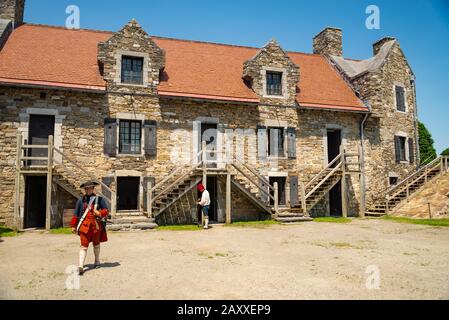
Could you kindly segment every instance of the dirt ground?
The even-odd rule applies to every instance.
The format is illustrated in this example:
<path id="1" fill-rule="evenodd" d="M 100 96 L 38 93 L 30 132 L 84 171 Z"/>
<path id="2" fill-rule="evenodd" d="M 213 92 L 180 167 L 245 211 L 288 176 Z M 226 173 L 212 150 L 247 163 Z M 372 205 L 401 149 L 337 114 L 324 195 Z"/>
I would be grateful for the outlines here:
<path id="1" fill-rule="evenodd" d="M 79 243 L 77 236 L 45 234 L 41 232 L 27 233 L 16 237 L 0 239 L 0 299 L 29 299 L 449 299 L 449 228 L 414 225 L 374 219 L 359 219 L 347 224 L 309 222 L 295 225 L 273 225 L 263 228 L 251 228 L 216 226 L 210 230 L 188 231 L 155 231 L 124 233 L 109 233 L 110 241 L 102 246 L 103 269 L 87 271 L 80 281 L 80 288 L 76 290 L 66 289 L 66 279 L 71 276 L 65 273 L 67 266 L 77 264 Z M 89 266 L 93 261 L 93 253 L 91 247 L 86 261 Z M 376 284 L 375 271 L 379 271 L 379 288 L 375 289 Z"/>

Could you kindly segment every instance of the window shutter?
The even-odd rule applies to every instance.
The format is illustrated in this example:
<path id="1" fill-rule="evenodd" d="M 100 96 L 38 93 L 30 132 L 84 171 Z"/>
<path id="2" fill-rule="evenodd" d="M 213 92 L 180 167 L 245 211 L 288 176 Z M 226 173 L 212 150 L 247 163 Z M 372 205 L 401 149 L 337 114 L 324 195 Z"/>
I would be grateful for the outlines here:
<path id="1" fill-rule="evenodd" d="M 292 206 L 296 206 L 299 204 L 298 189 L 298 176 L 290 176 L 290 205 Z"/>
<path id="2" fill-rule="evenodd" d="M 258 155 L 259 159 L 266 159 L 267 155 L 267 130 L 265 126 L 259 126 L 257 127 L 258 143 Z"/>
<path id="3" fill-rule="evenodd" d="M 145 141 L 144 145 L 145 155 L 149 157 L 156 157 L 157 153 L 157 122 L 155 121 L 145 121 L 144 124 L 144 139 Z"/>
<path id="4" fill-rule="evenodd" d="M 112 184 L 113 180 L 114 182 L 114 177 L 103 177 L 102 180 L 103 183 L 110 188 Z M 102 189 L 101 192 L 104 196 L 112 201 L 111 196 L 112 198 L 112 195 L 110 191 L 106 189 L 102 186 L 101 189 Z"/>
<path id="5" fill-rule="evenodd" d="M 143 209 L 146 213 L 147 209 L 148 211 L 147 206 L 147 200 L 148 182 L 152 181 L 152 185 L 154 188 L 155 182 L 155 178 L 153 177 L 144 177 L 143 180 Z"/>
<path id="6" fill-rule="evenodd" d="M 291 127 L 290 126 L 287 130 L 287 134 L 288 150 L 288 158 L 291 159 L 295 159 L 296 157 L 296 129 Z"/>
<path id="7" fill-rule="evenodd" d="M 408 139 L 409 147 L 409 161 L 411 164 L 414 163 L 414 143 L 412 138 L 410 138 Z"/>
<path id="8" fill-rule="evenodd" d="M 395 157 L 396 163 L 400 163 L 400 138 L 399 136 L 395 136 L 394 138 L 395 152 Z"/>
<path id="9" fill-rule="evenodd" d="M 404 88 L 399 86 L 396 86 L 396 98 L 397 110 L 405 112 L 405 101 Z"/>
<path id="10" fill-rule="evenodd" d="M 260 198 L 264 204 L 269 202 L 268 200 L 269 198 L 267 193 L 262 191 L 260 191 L 263 190 L 264 190 L 268 192 L 268 186 L 263 179 L 259 179 L 259 187 L 262 190 L 260 190 L 259 189 Z"/>
<path id="11" fill-rule="evenodd" d="M 114 156 L 116 155 L 117 133 L 117 123 L 116 119 L 115 119 L 108 118 L 104 120 L 104 154 L 110 156 Z"/>

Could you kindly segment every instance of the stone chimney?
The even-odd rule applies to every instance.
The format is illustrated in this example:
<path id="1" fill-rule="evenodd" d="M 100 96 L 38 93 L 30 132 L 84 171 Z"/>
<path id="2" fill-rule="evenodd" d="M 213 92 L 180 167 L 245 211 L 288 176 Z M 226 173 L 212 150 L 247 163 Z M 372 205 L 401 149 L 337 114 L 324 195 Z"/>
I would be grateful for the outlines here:
<path id="1" fill-rule="evenodd" d="M 313 38 L 313 52 L 316 54 L 329 55 L 342 56 L 343 51 L 342 44 L 342 30 L 337 28 L 327 27 Z"/>
<path id="2" fill-rule="evenodd" d="M 392 37 L 384 37 L 373 44 L 373 53 L 374 57 L 379 51 L 385 43 L 396 39 Z"/>
<path id="3" fill-rule="evenodd" d="M 13 22 L 14 26 L 17 26 L 23 23 L 24 12 L 25 4 L 25 0 L 0 0 L 0 19 L 9 20 Z"/>

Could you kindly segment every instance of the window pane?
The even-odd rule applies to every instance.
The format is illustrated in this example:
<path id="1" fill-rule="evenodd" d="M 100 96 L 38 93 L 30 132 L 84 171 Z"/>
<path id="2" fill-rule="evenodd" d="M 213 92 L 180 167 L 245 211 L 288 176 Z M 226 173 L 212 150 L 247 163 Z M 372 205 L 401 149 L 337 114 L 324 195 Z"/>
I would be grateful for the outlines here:
<path id="1" fill-rule="evenodd" d="M 139 121 L 120 120 L 120 132 L 119 134 L 120 138 L 119 145 L 119 149 L 120 153 L 139 154 L 141 153 L 141 122 Z"/>
<path id="2" fill-rule="evenodd" d="M 143 58 L 139 57 L 122 57 L 122 79 L 121 79 L 123 83 L 138 84 L 143 84 Z"/>
<path id="3" fill-rule="evenodd" d="M 266 86 L 267 90 L 266 90 L 268 95 L 282 95 L 282 73 L 276 72 L 267 72 L 266 77 L 267 84 Z"/>

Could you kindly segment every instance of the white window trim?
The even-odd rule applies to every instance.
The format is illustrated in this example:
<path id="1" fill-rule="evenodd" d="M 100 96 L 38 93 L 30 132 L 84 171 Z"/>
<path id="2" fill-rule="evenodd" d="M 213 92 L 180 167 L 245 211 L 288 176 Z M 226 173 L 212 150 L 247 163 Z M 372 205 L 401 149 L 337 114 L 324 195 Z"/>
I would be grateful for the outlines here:
<path id="1" fill-rule="evenodd" d="M 394 105 L 395 111 L 399 113 L 405 114 L 408 112 L 409 106 L 408 108 L 407 97 L 407 88 L 401 83 L 395 82 L 393 86 L 393 95 Z M 405 111 L 398 110 L 397 106 L 396 93 L 396 87 L 402 87 L 404 91 L 404 97 Z"/>
<path id="2" fill-rule="evenodd" d="M 402 160 L 398 163 L 403 164 L 409 164 L 410 162 L 410 161 L 409 154 L 410 156 L 409 149 L 408 136 L 406 133 L 402 132 L 398 132 L 393 136 L 397 136 L 405 138 L 405 148 L 404 146 L 405 154 L 405 161 Z M 395 156 L 396 158 L 396 151 L 394 147 Z M 394 137 L 393 139 L 393 147 L 394 145 Z"/>
<path id="3" fill-rule="evenodd" d="M 28 108 L 24 110 L 26 111 L 19 114 L 20 124 L 18 130 L 22 135 L 22 145 L 28 139 L 29 133 L 29 127 L 30 115 L 47 115 L 55 117 L 55 123 L 53 139 L 54 139 L 54 147 L 60 149 L 58 150 L 63 151 L 63 143 L 62 126 L 66 116 L 60 114 L 58 109 L 42 108 Z M 53 155 L 57 161 L 62 161 L 62 156 L 57 152 Z"/>
<path id="4" fill-rule="evenodd" d="M 139 158 L 144 156 L 145 137 L 144 132 L 143 133 L 144 128 L 143 124 L 145 120 L 145 115 L 143 114 L 125 113 L 117 113 L 116 117 L 117 117 L 116 140 L 116 153 L 117 157 L 132 157 Z M 121 120 L 141 121 L 141 150 L 140 154 L 136 154 L 120 153 L 119 142 L 120 144 L 120 121 L 123 121 Z"/>
<path id="5" fill-rule="evenodd" d="M 390 178 L 396 178 L 398 179 L 398 183 L 400 182 L 399 179 L 399 175 L 394 172 L 389 172 L 388 174 L 388 178 L 386 179 L 388 179 L 387 183 L 389 187 L 393 186 L 394 185 L 390 183 Z"/>
<path id="6" fill-rule="evenodd" d="M 262 67 L 261 72 L 262 80 L 263 96 L 264 98 L 277 99 L 288 99 L 287 80 L 287 69 L 285 68 L 271 67 Z M 267 82 L 266 76 L 267 72 L 277 72 L 282 73 L 282 95 L 268 95 L 266 89 L 266 80 Z"/>
<path id="7" fill-rule="evenodd" d="M 285 192 L 285 204 L 279 204 L 279 207 L 283 208 L 288 206 L 290 202 L 289 185 L 288 187 L 289 182 L 288 177 L 289 176 L 288 172 L 281 172 L 276 171 L 272 171 L 268 172 L 268 176 L 265 176 L 265 177 L 269 182 L 269 180 L 272 176 L 273 178 L 278 177 L 285 178 L 285 184 L 284 188 Z"/>
<path id="8" fill-rule="evenodd" d="M 148 75 L 150 67 L 150 61 L 148 53 L 137 52 L 124 50 L 118 50 L 115 54 L 116 63 L 114 68 L 116 77 L 115 76 L 114 83 L 117 85 L 128 87 L 148 87 Z M 121 78 L 122 60 L 123 56 L 128 56 L 132 57 L 143 58 L 143 82 L 142 84 L 136 84 L 122 83 Z"/>

